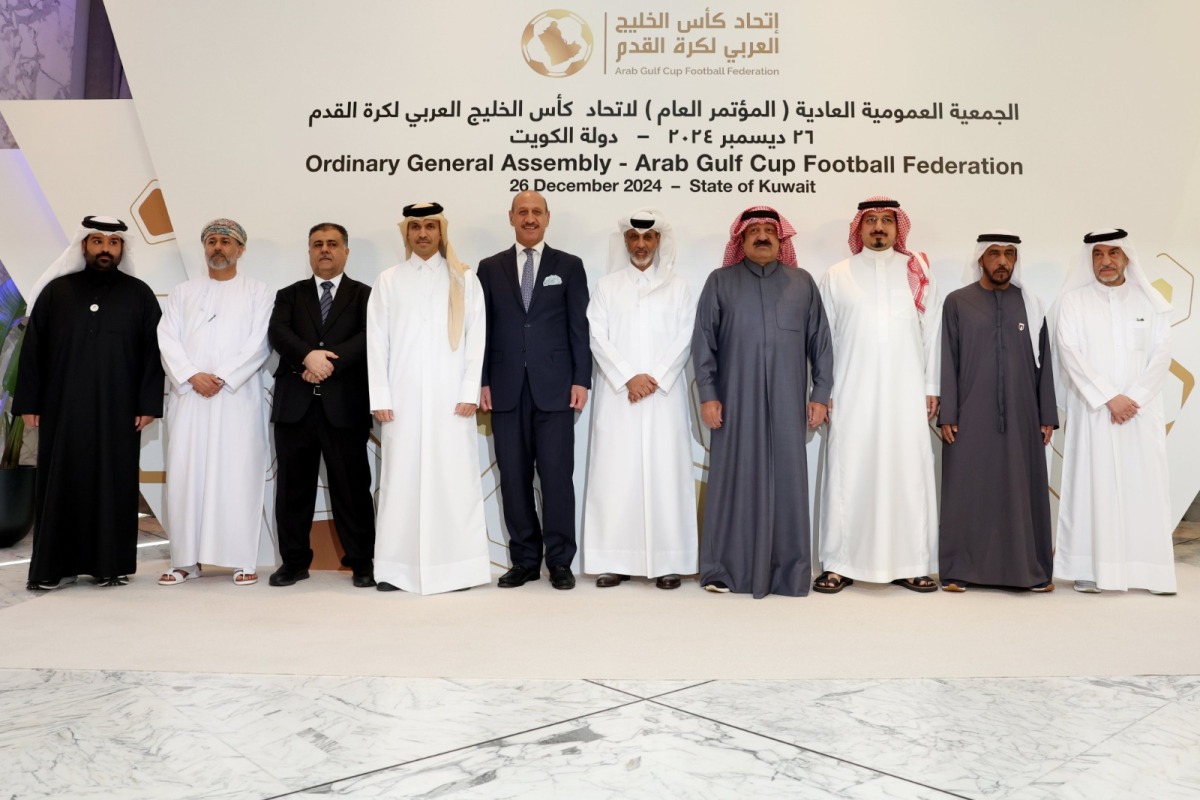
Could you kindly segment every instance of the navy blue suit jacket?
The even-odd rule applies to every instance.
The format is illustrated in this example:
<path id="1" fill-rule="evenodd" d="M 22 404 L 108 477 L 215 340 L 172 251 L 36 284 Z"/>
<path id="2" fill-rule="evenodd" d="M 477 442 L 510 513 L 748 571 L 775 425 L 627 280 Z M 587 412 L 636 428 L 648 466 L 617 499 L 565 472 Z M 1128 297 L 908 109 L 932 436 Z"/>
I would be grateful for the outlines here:
<path id="1" fill-rule="evenodd" d="M 502 412 L 514 409 L 518 404 L 526 371 L 535 405 L 543 411 L 569 410 L 571 385 L 590 388 L 592 369 L 588 324 L 586 314 L 589 297 L 586 274 L 581 259 L 545 245 L 543 251 L 528 314 L 523 307 L 515 246 L 486 259 L 479 264 L 478 275 L 485 297 L 487 321 L 487 341 L 482 371 L 482 385 L 490 387 L 493 410 Z"/>

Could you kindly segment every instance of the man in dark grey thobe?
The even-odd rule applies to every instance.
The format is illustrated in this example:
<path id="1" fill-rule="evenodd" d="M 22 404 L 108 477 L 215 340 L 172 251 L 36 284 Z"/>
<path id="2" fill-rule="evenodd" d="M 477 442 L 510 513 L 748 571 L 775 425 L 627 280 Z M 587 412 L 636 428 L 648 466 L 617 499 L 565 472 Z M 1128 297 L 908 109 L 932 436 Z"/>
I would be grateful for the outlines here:
<path id="1" fill-rule="evenodd" d="M 789 222 L 768 206 L 755 206 L 742 213 L 732 224 L 722 268 L 709 275 L 698 304 L 692 350 L 703 423 L 711 429 L 711 461 L 700 555 L 701 585 L 708 591 L 750 593 L 757 599 L 772 593 L 790 596 L 806 596 L 811 582 L 810 519 L 807 486 L 806 434 L 825 421 L 832 387 L 833 356 L 830 332 L 817 286 L 808 272 L 798 268 L 791 238 L 795 233 Z M 812 375 L 812 393 L 806 406 L 810 364 Z"/>
<path id="2" fill-rule="evenodd" d="M 1029 589 L 1036 592 L 1052 591 L 1053 556 L 1045 449 L 1058 423 L 1048 334 L 1039 300 L 1031 291 L 1024 291 L 1019 274 L 1018 237 L 1004 230 L 978 236 L 974 259 L 967 270 L 968 285 L 947 295 L 943 309 L 940 423 L 944 442 L 939 560 L 942 590 L 961 593 L 969 583 Z"/>

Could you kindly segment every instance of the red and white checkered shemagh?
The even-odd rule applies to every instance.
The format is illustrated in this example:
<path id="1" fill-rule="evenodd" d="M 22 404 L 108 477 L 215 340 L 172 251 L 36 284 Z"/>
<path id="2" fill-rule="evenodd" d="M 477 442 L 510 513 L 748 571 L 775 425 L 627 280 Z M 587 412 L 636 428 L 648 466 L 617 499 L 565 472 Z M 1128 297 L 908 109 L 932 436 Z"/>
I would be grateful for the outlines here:
<path id="1" fill-rule="evenodd" d="M 744 215 L 751 212 L 766 211 L 778 214 L 773 208 L 765 206 L 754 206 L 737 216 L 730 229 L 730 239 L 726 247 L 721 267 L 727 267 L 745 260 L 742 238 L 745 229 L 754 223 L 769 223 L 775 226 L 780 242 L 778 261 L 793 268 L 798 266 L 794 249 L 790 239 L 797 233 L 792 225 L 780 214 L 778 220 L 768 216 L 751 216 L 743 219 Z"/>
<path id="2" fill-rule="evenodd" d="M 896 215 L 897 229 L 897 236 L 893 249 L 902 254 L 909 256 L 907 267 L 909 288 L 912 293 L 915 306 L 920 313 L 925 313 L 924 297 L 925 288 L 930 282 L 920 259 L 906 248 L 907 236 L 911 228 L 911 221 L 903 209 L 880 206 L 859 210 L 850 225 L 849 243 L 852 254 L 858 255 L 864 248 L 861 233 L 862 219 L 867 211 L 876 210 L 894 211 Z M 892 198 L 881 196 L 868 197 L 864 202 L 879 201 L 887 201 L 892 202 Z M 921 256 L 928 264 L 928 258 L 922 252 Z"/>

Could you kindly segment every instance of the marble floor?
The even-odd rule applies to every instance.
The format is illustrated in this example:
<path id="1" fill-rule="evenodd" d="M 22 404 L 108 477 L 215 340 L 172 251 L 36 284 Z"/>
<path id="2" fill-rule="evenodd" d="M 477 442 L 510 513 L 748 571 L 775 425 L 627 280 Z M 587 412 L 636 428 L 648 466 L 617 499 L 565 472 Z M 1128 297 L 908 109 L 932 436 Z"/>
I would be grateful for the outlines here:
<path id="1" fill-rule="evenodd" d="M 703 797 L 730 798 L 1195 798 L 1200 797 L 1200 676 L 782 681 L 470 680 L 0 669 L 0 799 L 19 798 L 638 798 Z M 24 568 L 19 548 L 0 551 L 0 608 L 37 597 L 23 590 Z M 1200 526 L 1182 526 L 1176 538 L 1177 559 L 1200 565 Z M 162 561 L 164 540 L 147 524 L 141 553 L 146 560 Z M 189 647 L 186 632 L 164 632 L 164 646 Z"/>

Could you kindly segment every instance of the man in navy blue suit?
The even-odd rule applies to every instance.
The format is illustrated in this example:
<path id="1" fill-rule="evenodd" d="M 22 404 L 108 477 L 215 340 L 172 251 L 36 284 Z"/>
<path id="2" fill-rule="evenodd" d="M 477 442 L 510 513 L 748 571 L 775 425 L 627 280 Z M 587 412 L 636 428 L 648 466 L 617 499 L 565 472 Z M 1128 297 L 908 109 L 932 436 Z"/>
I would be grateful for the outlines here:
<path id="1" fill-rule="evenodd" d="M 587 401 L 592 369 L 586 310 L 589 298 L 586 275 L 581 259 L 543 244 L 543 236 L 551 218 L 546 201 L 538 192 L 524 191 L 515 196 L 508 216 L 516 234 L 516 245 L 482 261 L 477 272 L 485 296 L 488 334 L 482 372 L 481 411 L 492 411 L 492 424 L 512 566 L 499 580 L 499 587 L 511 588 L 539 578 L 543 554 L 555 589 L 572 589 L 576 583 L 570 567 L 576 553 L 574 469 L 574 420 Z M 536 514 L 532 483 L 535 466 L 542 485 L 542 521 Z"/>

